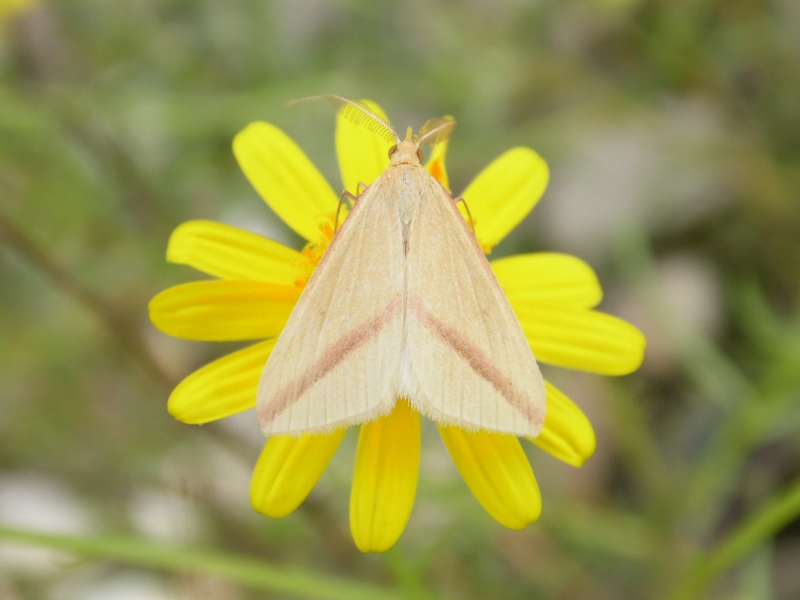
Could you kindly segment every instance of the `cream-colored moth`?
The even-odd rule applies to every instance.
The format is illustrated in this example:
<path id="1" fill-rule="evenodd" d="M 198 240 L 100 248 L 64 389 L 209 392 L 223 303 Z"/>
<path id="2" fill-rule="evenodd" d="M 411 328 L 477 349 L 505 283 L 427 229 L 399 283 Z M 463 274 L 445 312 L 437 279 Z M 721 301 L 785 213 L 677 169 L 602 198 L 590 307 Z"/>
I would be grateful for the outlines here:
<path id="1" fill-rule="evenodd" d="M 413 140 L 411 129 L 402 141 L 388 122 L 363 103 L 335 96 L 328 97 L 347 117 L 394 141 L 387 169 L 359 195 L 301 295 L 265 366 L 258 390 L 257 412 L 260 425 L 265 435 L 327 432 L 336 428 L 369 421 L 390 412 L 399 398 L 405 398 L 415 409 L 438 423 L 525 436 L 537 436 L 545 418 L 545 385 L 528 342 L 469 224 L 465 221 L 448 191 L 421 165 L 421 147 L 447 139 L 456 123 L 450 118 L 431 119 Z"/>

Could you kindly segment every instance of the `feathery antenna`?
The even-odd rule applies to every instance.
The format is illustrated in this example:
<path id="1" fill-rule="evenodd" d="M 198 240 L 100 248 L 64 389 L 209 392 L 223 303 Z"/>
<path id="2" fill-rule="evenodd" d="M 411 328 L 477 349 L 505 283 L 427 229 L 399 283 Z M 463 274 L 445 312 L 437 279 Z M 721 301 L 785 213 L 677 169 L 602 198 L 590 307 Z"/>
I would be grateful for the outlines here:
<path id="1" fill-rule="evenodd" d="M 287 101 L 286 105 L 291 106 L 299 103 L 324 99 L 328 101 L 337 110 L 339 114 L 353 123 L 381 136 L 388 142 L 394 142 L 399 144 L 401 140 L 388 120 L 377 113 L 364 102 L 336 95 L 322 95 Z"/>
<path id="2" fill-rule="evenodd" d="M 418 134 L 416 140 L 417 147 L 422 147 L 426 145 L 434 145 L 449 138 L 456 126 L 456 122 L 452 116 L 448 116 L 432 118 L 423 125 Z"/>

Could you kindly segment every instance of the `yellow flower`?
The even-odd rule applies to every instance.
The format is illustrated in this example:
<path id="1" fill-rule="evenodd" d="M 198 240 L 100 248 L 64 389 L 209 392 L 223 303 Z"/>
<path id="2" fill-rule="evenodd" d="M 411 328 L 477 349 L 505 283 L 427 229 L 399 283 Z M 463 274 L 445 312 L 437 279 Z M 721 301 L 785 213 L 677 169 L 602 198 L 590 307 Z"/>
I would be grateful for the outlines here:
<path id="1" fill-rule="evenodd" d="M 269 354 L 304 286 L 332 236 L 338 196 L 298 146 L 277 127 L 260 121 L 247 126 L 233 141 L 234 152 L 244 173 L 269 206 L 309 244 L 301 253 L 261 236 L 214 222 L 194 221 L 179 225 L 169 241 L 167 260 L 192 266 L 219 279 L 175 286 L 157 295 L 150 303 L 150 319 L 159 329 L 174 336 L 198 340 L 265 340 L 212 362 L 184 379 L 169 397 L 169 412 L 185 423 L 203 424 L 254 407 L 259 379 Z M 500 259 L 491 263 L 539 362 L 610 375 L 626 374 L 638 368 L 646 343 L 641 333 L 627 322 L 591 309 L 600 302 L 602 291 L 590 266 L 575 257 L 554 253 L 535 253 Z M 391 414 L 361 425 L 350 502 L 351 532 L 359 550 L 379 552 L 390 548 L 402 533 L 412 510 L 418 477 L 420 446 L 420 414 L 401 399 Z M 489 514 L 506 527 L 520 529 L 539 519 L 542 499 L 530 465 L 516 436 L 481 431 L 469 432 L 453 426 L 439 426 L 440 434 L 467 485 Z M 542 196 L 548 180 L 548 165 L 532 150 L 518 146 L 497 157 L 464 191 L 479 241 L 487 252 L 520 222 Z M 328 464 L 344 436 L 344 429 L 327 434 L 270 437 L 256 465 L 251 486 L 251 501 L 256 510 L 275 519 L 289 514 L 305 499 Z M 579 407 L 548 382 L 546 420 L 541 434 L 531 442 L 570 465 L 579 466 L 595 451 L 595 433 Z M 388 165 L 388 144 L 376 134 L 338 117 L 336 145 L 344 187 L 354 194 L 360 181 L 370 185 Z M 447 187 L 446 142 L 435 147 L 426 168 Z"/>

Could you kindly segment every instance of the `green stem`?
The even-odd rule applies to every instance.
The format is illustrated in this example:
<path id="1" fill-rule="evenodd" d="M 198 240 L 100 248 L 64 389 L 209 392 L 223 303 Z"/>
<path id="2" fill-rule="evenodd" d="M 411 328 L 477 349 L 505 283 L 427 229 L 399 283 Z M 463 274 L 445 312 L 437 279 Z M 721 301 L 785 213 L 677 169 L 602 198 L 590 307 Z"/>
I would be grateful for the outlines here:
<path id="1" fill-rule="evenodd" d="M 29 531 L 0 527 L 0 539 L 45 546 L 83 556 L 126 563 L 133 565 L 167 571 L 192 572 L 215 576 L 259 590 L 305 598 L 337 600 L 399 600 L 402 596 L 394 591 L 371 585 L 336 577 L 325 576 L 292 567 L 276 566 L 250 557 L 230 555 L 211 551 L 164 547 L 151 543 L 130 538 L 82 537 L 38 533 Z"/>
<path id="2" fill-rule="evenodd" d="M 792 484 L 766 501 L 758 511 L 742 523 L 726 537 L 710 555 L 700 558 L 676 592 L 669 596 L 670 600 L 689 600 L 699 597 L 703 590 L 728 568 L 771 537 L 800 515 L 800 478 Z"/>

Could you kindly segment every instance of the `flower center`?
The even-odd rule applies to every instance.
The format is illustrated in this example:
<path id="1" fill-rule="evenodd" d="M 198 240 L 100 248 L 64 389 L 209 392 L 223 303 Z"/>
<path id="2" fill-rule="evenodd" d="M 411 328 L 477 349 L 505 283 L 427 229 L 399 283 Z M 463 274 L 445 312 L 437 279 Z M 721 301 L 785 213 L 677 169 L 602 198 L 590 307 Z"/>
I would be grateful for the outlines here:
<path id="1" fill-rule="evenodd" d="M 298 264 L 298 278 L 295 284 L 301 287 L 305 287 L 311 275 L 327 250 L 334 236 L 334 227 L 335 213 L 321 216 L 318 225 L 321 234 L 320 241 L 308 242 L 301 252 L 301 258 Z M 346 206 L 342 206 L 339 217 L 340 226 L 349 211 Z"/>

